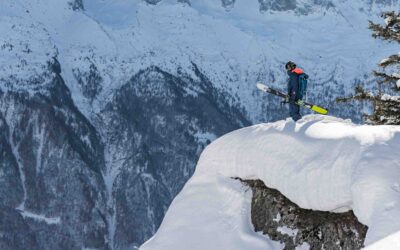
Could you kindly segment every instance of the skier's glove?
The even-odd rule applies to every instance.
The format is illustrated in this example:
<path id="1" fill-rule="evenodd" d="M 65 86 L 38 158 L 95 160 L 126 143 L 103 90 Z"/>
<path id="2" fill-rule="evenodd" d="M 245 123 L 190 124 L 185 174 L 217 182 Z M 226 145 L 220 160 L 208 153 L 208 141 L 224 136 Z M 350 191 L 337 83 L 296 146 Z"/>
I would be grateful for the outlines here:
<path id="1" fill-rule="evenodd" d="M 284 103 L 289 103 L 289 96 L 286 96 L 284 100 Z"/>
<path id="2" fill-rule="evenodd" d="M 304 105 L 304 100 L 299 100 L 298 99 L 297 104 L 301 106 Z"/>

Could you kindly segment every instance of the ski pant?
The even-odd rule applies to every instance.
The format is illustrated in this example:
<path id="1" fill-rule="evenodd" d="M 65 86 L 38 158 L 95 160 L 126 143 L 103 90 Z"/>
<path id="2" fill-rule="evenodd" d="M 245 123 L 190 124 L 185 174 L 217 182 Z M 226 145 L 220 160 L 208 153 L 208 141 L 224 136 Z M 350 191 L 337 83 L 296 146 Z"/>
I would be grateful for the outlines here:
<path id="1" fill-rule="evenodd" d="M 295 104 L 289 103 L 289 113 L 291 117 L 294 121 L 296 121 L 302 118 L 301 114 L 300 113 L 300 108 L 299 106 Z"/>

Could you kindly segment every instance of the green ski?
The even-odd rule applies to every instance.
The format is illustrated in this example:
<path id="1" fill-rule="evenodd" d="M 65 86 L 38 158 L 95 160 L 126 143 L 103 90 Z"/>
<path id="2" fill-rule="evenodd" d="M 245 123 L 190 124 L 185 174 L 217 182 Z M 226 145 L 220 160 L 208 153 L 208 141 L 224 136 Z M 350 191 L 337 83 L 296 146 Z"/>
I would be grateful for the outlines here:
<path id="1" fill-rule="evenodd" d="M 317 113 L 325 115 L 328 114 L 328 110 L 324 108 L 320 107 L 316 105 L 305 102 L 295 102 L 294 104 L 304 107 L 305 107 Z M 264 92 L 272 94 L 278 96 L 282 98 L 286 98 L 287 96 L 287 95 L 277 90 L 271 88 L 261 83 L 257 83 L 257 88 Z"/>

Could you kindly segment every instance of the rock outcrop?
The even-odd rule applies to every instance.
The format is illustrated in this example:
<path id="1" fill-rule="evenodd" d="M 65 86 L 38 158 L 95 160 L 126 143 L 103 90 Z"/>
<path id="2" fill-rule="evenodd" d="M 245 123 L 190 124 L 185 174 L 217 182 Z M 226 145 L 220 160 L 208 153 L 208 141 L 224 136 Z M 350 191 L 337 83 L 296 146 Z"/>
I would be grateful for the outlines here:
<path id="1" fill-rule="evenodd" d="M 23 83 L 28 88 L 10 89 L 0 90 L 0 236 L 0 249 L 7 249 L 41 249 L 80 249 L 85 248 L 108 249 L 125 249 L 138 246 L 155 233 L 170 203 L 194 171 L 198 157 L 204 147 L 213 139 L 230 131 L 249 124 L 241 110 L 231 105 L 225 100 L 226 96 L 214 88 L 209 80 L 193 64 L 193 69 L 199 80 L 183 76 L 175 76 L 154 66 L 139 72 L 114 93 L 111 99 L 100 112 L 92 117 L 86 117 L 76 107 L 71 94 L 61 75 L 62 67 L 55 58 L 49 65 L 47 74 Z M 95 100 L 101 81 L 95 67 L 91 67 L 89 72 L 84 74 L 78 70 L 73 72 L 89 101 Z M 23 241 L 14 235 L 25 235 L 27 240 Z"/>
<path id="2" fill-rule="evenodd" d="M 359 222 L 352 211 L 341 213 L 319 211 L 315 211 L 301 208 L 288 199 L 277 190 L 266 187 L 262 181 L 258 180 L 241 180 L 252 189 L 253 194 L 251 208 L 251 219 L 256 232 L 261 232 L 266 235 L 271 239 L 286 244 L 284 249 L 290 250 L 303 245 L 307 245 L 312 249 L 344 249 L 353 250 L 362 248 L 366 233 L 368 228 Z"/>

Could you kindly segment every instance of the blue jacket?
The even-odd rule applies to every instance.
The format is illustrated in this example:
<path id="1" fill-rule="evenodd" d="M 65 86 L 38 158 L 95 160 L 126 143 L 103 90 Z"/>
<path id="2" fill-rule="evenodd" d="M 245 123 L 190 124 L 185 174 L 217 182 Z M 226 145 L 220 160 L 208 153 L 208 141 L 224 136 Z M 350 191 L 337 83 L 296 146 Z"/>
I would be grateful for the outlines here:
<path id="1" fill-rule="evenodd" d="M 288 87 L 288 91 L 289 99 L 292 101 L 297 101 L 297 94 L 299 87 L 299 75 L 303 73 L 304 73 L 302 69 L 297 68 L 291 71 L 287 71 L 287 72 L 289 76 Z"/>

